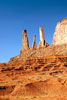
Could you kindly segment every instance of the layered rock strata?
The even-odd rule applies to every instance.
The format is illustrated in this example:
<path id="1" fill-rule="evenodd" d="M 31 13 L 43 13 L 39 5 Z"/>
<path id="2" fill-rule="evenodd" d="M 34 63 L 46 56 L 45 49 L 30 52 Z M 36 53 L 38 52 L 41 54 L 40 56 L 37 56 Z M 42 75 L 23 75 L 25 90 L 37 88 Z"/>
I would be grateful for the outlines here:
<path id="1" fill-rule="evenodd" d="M 39 57 L 29 58 L 18 61 L 11 62 L 5 63 L 0 64 L 0 100 L 62 100 L 67 100 L 67 56 L 48 56 L 46 57 Z M 52 98 L 50 99 L 50 97 L 53 97 L 53 99 Z M 41 98 L 44 97 L 43 99 Z M 57 97 L 59 98 L 56 98 Z"/>

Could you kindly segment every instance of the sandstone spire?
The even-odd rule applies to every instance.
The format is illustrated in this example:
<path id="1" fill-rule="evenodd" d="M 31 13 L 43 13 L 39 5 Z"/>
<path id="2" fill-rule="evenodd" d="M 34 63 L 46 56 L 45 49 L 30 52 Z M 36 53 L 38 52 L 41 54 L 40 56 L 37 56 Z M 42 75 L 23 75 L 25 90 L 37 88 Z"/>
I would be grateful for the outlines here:
<path id="1" fill-rule="evenodd" d="M 29 47 L 28 39 L 27 34 L 27 30 L 23 30 L 22 35 L 22 48 L 23 50 L 27 50 Z"/>
<path id="2" fill-rule="evenodd" d="M 67 44 L 67 18 L 63 19 L 62 21 L 58 22 L 56 27 L 53 39 L 52 45 L 62 45 Z"/>
<path id="3" fill-rule="evenodd" d="M 40 36 L 40 40 L 38 46 L 38 48 L 46 46 L 45 45 L 44 34 L 43 28 L 41 26 L 39 29 Z"/>
<path id="4" fill-rule="evenodd" d="M 36 35 L 34 35 L 34 39 L 32 47 L 34 50 L 36 47 Z"/>
<path id="5" fill-rule="evenodd" d="M 44 32 L 42 27 L 41 26 L 39 30 L 40 34 L 40 41 L 42 42 L 42 46 L 44 46 Z"/>

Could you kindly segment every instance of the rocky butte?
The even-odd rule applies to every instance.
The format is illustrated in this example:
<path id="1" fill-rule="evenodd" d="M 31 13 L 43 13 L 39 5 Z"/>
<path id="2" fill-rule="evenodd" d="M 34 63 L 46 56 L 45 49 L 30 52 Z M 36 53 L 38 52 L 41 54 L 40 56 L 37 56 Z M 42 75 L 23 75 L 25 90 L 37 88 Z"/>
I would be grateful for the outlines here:
<path id="1" fill-rule="evenodd" d="M 34 35 L 33 44 L 32 42 L 32 47 L 29 47 L 29 43 L 27 34 L 27 30 L 23 30 L 22 33 L 22 47 L 18 56 L 11 58 L 9 62 L 5 63 L 0 63 L 0 100 L 67 100 L 67 18 L 66 18 L 59 22 L 58 22 L 56 27 L 52 43 L 50 46 L 45 40 L 45 36 L 44 32 L 43 27 L 40 27 L 39 30 L 40 39 L 37 47 L 36 44 L 36 35 Z"/>
<path id="2" fill-rule="evenodd" d="M 62 21 L 58 22 L 56 27 L 53 39 L 52 45 L 56 45 L 54 46 L 59 45 L 65 45 L 66 44 L 67 46 L 67 18 L 63 19 Z"/>

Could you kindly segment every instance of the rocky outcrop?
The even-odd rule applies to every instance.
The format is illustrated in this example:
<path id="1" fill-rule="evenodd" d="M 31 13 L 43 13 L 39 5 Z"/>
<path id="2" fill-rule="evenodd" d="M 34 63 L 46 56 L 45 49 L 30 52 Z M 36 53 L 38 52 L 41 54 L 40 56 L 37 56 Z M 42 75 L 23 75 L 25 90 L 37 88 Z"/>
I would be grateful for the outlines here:
<path id="1" fill-rule="evenodd" d="M 22 48 L 20 52 L 22 53 L 22 51 L 30 49 L 29 48 L 29 44 L 27 34 L 27 30 L 23 30 L 22 35 Z"/>
<path id="2" fill-rule="evenodd" d="M 67 44 L 67 18 L 63 19 L 62 21 L 58 22 L 56 27 L 53 39 L 52 45 L 56 46 L 57 45 L 63 45 Z"/>
<path id="3" fill-rule="evenodd" d="M 34 49 L 36 49 L 36 35 L 34 35 L 34 39 L 32 47 Z"/>

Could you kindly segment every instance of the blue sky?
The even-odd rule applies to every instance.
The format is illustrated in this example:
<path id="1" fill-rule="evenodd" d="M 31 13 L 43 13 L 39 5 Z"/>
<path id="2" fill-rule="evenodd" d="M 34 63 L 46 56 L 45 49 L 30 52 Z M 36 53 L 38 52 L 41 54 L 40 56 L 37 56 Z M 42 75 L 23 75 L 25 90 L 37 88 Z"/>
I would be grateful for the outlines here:
<path id="1" fill-rule="evenodd" d="M 29 41 L 29 45 L 32 46 L 32 45 L 34 34 L 36 34 L 36 43 L 38 46 L 39 38 L 39 27 L 42 26 L 44 30 L 45 38 L 46 42 L 50 44 L 52 43 L 53 37 L 54 32 L 56 24 L 57 24 L 57 22 L 65 18 L 66 16 L 67 18 L 67 0 L 0 0 L 0 62 L 7 62 L 10 58 L 15 56 L 19 54 L 20 52 L 20 50 L 22 46 L 22 30 L 27 29 L 27 33 Z"/>

